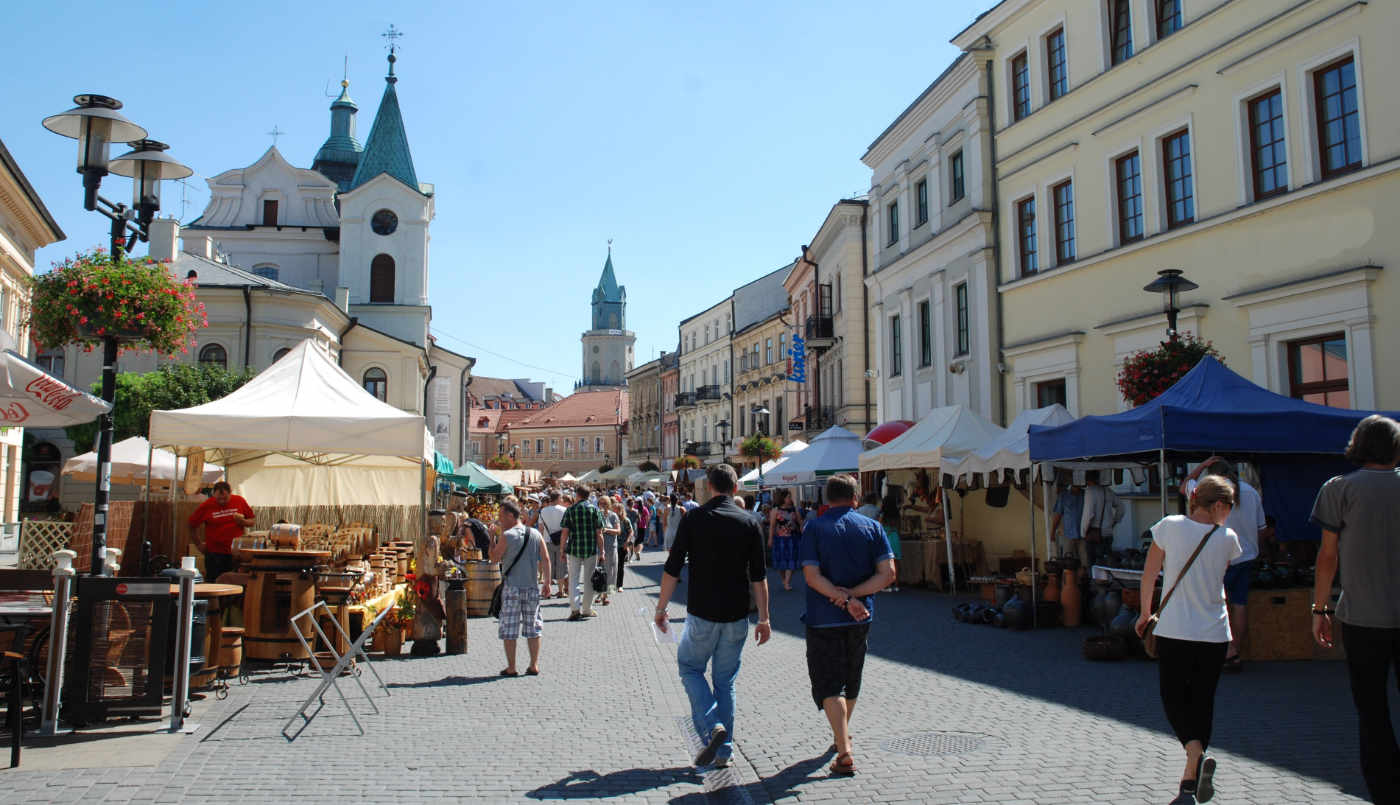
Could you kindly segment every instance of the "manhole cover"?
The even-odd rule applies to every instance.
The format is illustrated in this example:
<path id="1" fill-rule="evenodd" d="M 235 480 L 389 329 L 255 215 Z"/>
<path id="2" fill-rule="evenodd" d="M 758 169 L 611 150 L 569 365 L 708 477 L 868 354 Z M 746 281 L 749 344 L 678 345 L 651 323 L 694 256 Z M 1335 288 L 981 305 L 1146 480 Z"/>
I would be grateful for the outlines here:
<path id="1" fill-rule="evenodd" d="M 944 732 L 935 731 L 918 733 L 887 739 L 880 744 L 881 749 L 889 752 L 911 756 L 924 757 L 958 755 L 977 751 L 985 745 L 987 736 L 972 733 Z"/>

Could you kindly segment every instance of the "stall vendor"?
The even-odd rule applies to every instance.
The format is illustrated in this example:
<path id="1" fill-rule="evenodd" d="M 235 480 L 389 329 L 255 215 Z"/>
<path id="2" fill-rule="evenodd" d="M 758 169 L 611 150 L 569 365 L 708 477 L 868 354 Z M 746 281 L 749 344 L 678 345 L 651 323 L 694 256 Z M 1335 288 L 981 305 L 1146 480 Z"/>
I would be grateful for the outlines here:
<path id="1" fill-rule="evenodd" d="M 223 573 L 236 569 L 231 553 L 233 540 L 243 535 L 244 529 L 254 525 L 254 512 L 243 497 L 231 494 L 231 487 L 226 481 L 219 481 L 213 487 L 212 495 L 197 508 L 190 517 L 188 522 L 191 529 L 191 539 L 205 555 L 205 578 L 214 583 Z"/>

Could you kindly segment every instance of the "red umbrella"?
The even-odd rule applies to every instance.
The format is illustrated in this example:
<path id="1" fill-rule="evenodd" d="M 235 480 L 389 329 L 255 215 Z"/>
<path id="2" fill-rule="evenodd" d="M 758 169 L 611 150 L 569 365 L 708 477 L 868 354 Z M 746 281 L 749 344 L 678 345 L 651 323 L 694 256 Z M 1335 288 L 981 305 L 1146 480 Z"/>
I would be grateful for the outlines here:
<path id="1" fill-rule="evenodd" d="M 864 447 L 868 449 L 888 443 L 914 426 L 915 422 L 901 419 L 888 421 L 879 425 L 868 433 L 864 438 Z"/>

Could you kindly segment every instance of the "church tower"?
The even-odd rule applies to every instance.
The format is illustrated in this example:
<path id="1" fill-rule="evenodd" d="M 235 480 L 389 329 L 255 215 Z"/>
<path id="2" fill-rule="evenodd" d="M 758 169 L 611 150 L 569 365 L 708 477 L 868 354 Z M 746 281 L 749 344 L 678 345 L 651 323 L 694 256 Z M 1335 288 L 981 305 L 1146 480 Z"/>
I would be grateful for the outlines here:
<path id="1" fill-rule="evenodd" d="M 331 105 L 331 128 L 330 135 L 315 155 L 312 168 L 337 183 L 340 193 L 349 190 L 363 150 L 361 143 L 355 137 L 355 122 L 358 108 L 348 94 L 348 80 L 341 80 L 342 93 Z"/>
<path id="2" fill-rule="evenodd" d="M 635 334 L 627 329 L 625 319 L 626 297 L 625 287 L 618 284 L 615 275 L 609 246 L 607 258 L 597 287 L 593 290 L 591 305 L 591 328 L 582 334 L 582 365 L 583 379 L 579 390 L 596 390 L 624 386 L 627 372 L 633 369 Z"/>

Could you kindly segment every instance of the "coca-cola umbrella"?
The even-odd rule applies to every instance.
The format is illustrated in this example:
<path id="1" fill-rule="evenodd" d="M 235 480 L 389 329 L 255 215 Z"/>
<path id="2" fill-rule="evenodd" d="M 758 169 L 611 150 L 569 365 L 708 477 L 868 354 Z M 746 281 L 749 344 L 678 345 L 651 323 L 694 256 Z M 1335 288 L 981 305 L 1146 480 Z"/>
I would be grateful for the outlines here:
<path id="1" fill-rule="evenodd" d="M 111 405 L 54 377 L 12 350 L 4 350 L 0 355 L 0 426 L 50 428 L 63 427 L 92 421 L 111 409 Z"/>

